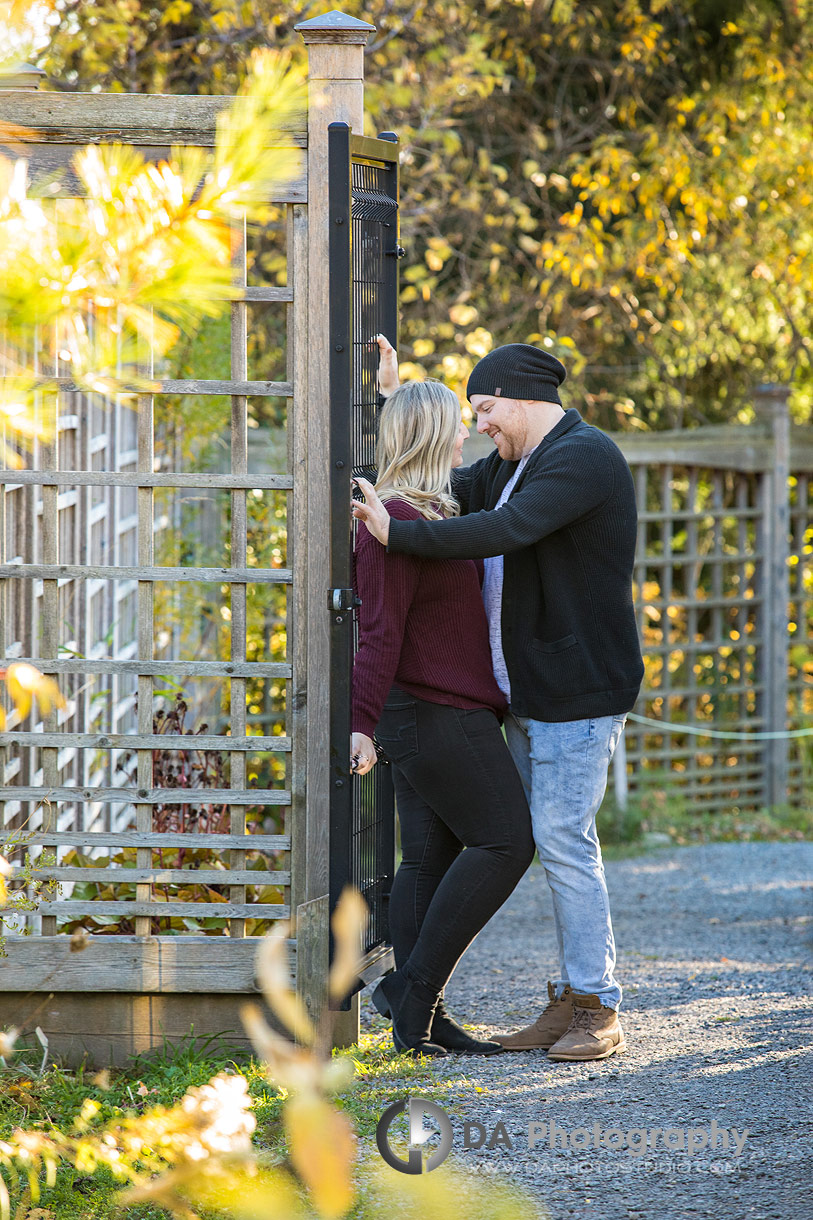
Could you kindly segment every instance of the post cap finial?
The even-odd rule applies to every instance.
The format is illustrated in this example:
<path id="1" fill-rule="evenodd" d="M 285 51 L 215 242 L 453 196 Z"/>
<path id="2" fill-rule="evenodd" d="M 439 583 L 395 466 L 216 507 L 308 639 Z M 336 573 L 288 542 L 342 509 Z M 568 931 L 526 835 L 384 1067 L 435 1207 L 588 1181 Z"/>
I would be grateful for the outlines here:
<path id="1" fill-rule="evenodd" d="M 769 425 L 778 421 L 788 419 L 789 403 L 791 388 L 787 384 L 769 383 L 762 383 L 755 387 L 753 398 L 753 405 L 756 418 L 760 423 Z"/>
<path id="2" fill-rule="evenodd" d="M 10 68 L 4 72 L 0 73 L 0 89 L 6 90 L 19 89 L 24 89 L 37 90 L 43 78 L 47 75 L 45 71 L 29 63 L 23 63 Z"/>
<path id="3" fill-rule="evenodd" d="M 350 16 L 338 10 L 332 10 L 326 13 L 299 23 L 293 28 L 302 35 L 305 44 L 322 42 L 366 44 L 370 34 L 375 32 L 376 26 Z"/>

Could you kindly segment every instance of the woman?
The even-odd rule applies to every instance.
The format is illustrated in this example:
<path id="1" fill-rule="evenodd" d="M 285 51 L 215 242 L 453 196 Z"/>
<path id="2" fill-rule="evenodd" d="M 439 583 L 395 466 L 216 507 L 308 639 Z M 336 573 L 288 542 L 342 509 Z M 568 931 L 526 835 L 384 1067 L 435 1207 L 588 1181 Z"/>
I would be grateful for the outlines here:
<path id="1" fill-rule="evenodd" d="M 367 772 L 375 762 L 374 734 L 392 764 L 404 859 L 394 881 L 388 912 L 397 970 L 383 979 L 371 997 L 378 1010 L 392 1016 L 395 1047 L 417 1054 L 497 1053 L 501 1045 L 472 1038 L 445 1011 L 441 994 L 462 953 L 507 898 L 531 862 L 534 848 L 529 811 L 523 788 L 499 728 L 507 704 L 493 676 L 486 618 L 481 595 L 482 561 L 430 560 L 388 553 L 360 521 L 356 549 L 356 585 L 361 599 L 359 645 L 354 667 L 352 752 L 357 773 Z M 451 489 L 451 468 L 462 465 L 462 447 L 467 434 L 454 393 L 437 381 L 401 385 L 385 402 L 380 415 L 377 492 L 392 517 L 437 519 L 460 512 Z M 363 505 L 353 510 L 360 519 Z"/>

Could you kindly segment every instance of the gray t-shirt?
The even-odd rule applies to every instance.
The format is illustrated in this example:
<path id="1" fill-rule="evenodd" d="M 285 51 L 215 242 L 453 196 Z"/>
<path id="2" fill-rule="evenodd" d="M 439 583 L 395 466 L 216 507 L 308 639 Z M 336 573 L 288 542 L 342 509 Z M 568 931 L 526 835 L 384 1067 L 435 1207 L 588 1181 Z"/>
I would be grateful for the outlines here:
<path id="1" fill-rule="evenodd" d="M 510 703 L 510 683 L 502 647 L 501 630 L 502 597 L 504 564 L 502 555 L 484 558 L 485 571 L 482 592 L 488 623 L 494 675 L 497 683 Z M 496 511 L 505 504 L 534 450 L 532 450 L 519 461 L 516 470 L 504 489 L 495 507 Z"/>

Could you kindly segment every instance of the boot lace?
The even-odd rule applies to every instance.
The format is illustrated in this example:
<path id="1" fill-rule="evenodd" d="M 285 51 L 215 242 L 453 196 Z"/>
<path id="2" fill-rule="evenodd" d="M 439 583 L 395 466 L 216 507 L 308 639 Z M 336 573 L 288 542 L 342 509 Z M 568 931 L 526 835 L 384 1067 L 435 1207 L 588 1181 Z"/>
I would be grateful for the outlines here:
<path id="1" fill-rule="evenodd" d="M 595 1014 L 592 1009 L 575 1007 L 572 1024 L 572 1028 L 581 1028 L 590 1031 L 595 1018 Z"/>

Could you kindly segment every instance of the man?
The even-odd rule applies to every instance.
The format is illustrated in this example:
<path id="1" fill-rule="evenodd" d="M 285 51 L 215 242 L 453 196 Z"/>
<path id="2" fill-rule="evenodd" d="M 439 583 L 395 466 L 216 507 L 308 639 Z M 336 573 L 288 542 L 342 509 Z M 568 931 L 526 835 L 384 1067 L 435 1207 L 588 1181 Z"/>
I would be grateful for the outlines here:
<path id="1" fill-rule="evenodd" d="M 558 391 L 567 371 L 551 354 L 524 343 L 496 348 L 476 365 L 466 386 L 480 432 L 491 436 L 496 452 L 453 475 L 462 516 L 439 521 L 391 521 L 368 482 L 359 480 L 367 502 L 353 510 L 388 549 L 433 558 L 485 558 L 484 591 L 495 675 L 509 702 L 505 736 L 527 792 L 538 853 L 551 889 L 561 977 L 548 985 L 548 1004 L 535 1022 L 516 1033 L 495 1037 L 508 1050 L 547 1049 L 552 1060 L 599 1060 L 624 1049 L 625 1039 L 617 1016 L 623 992 L 614 977 L 615 949 L 608 898 L 595 818 L 606 789 L 608 766 L 644 677 L 631 593 L 637 518 L 632 476 L 620 450 L 606 434 L 584 422 L 576 408 L 563 409 Z M 381 335 L 381 393 L 388 394 L 398 385 L 396 353 Z"/>

